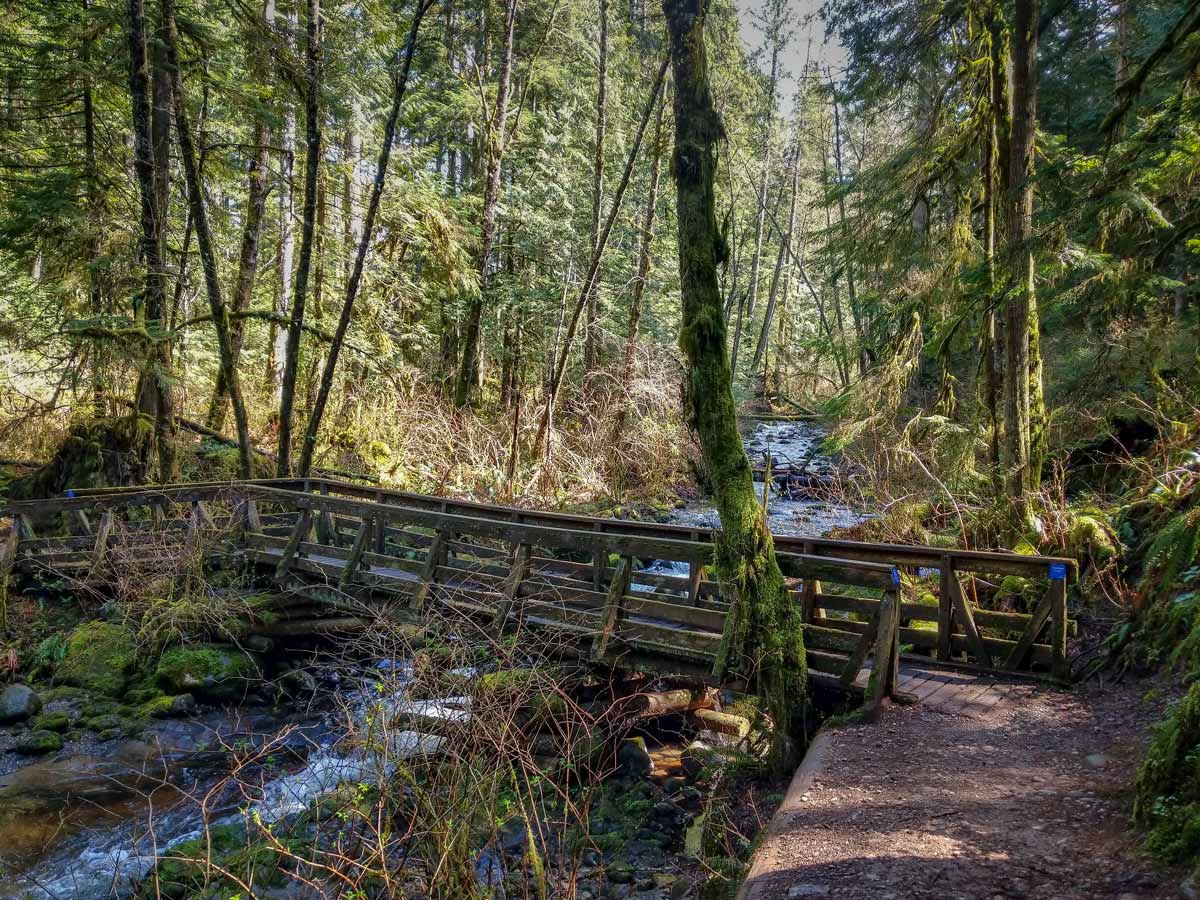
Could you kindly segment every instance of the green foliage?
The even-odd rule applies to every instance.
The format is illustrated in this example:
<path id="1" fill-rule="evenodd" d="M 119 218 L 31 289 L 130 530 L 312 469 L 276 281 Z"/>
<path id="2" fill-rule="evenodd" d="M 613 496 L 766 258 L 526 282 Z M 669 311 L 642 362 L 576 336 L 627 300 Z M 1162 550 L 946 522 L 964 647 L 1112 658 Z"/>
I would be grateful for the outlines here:
<path id="1" fill-rule="evenodd" d="M 1166 719 L 1158 726 L 1153 742 L 1137 774 L 1134 818 L 1147 832 L 1147 849 L 1168 862 L 1188 862 L 1194 865 L 1200 853 L 1200 681 L 1194 682 L 1186 695 L 1171 708 Z"/>

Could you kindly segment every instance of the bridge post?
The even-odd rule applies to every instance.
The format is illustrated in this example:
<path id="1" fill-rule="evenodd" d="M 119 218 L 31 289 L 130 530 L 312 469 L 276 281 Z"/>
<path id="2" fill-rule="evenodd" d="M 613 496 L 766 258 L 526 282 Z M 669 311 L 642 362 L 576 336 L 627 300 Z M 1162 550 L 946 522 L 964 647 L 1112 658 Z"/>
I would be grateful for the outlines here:
<path id="1" fill-rule="evenodd" d="M 938 639 L 936 659 L 947 662 L 951 656 L 954 601 L 954 592 L 950 584 L 958 585 L 953 559 L 950 554 L 945 554 L 941 557 L 938 620 Z"/>
<path id="2" fill-rule="evenodd" d="M 364 515 L 339 579 L 339 589 L 344 593 L 352 584 L 367 546 L 372 528 L 372 520 Z"/>
<path id="3" fill-rule="evenodd" d="M 1057 680 L 1065 681 L 1069 679 L 1069 662 L 1067 656 L 1067 613 L 1066 566 L 1060 564 L 1050 566 L 1050 593 L 1052 605 L 1052 650 L 1053 656 L 1052 673 Z"/>
<path id="4" fill-rule="evenodd" d="M 600 631 L 595 635 L 590 654 L 591 660 L 595 662 L 603 659 L 607 653 L 608 644 L 619 620 L 624 598 L 631 580 L 632 556 L 622 556 L 608 590 Z"/>
<path id="5" fill-rule="evenodd" d="M 498 606 L 493 625 L 498 636 L 502 637 L 507 629 L 513 606 L 519 601 L 521 585 L 528 575 L 532 549 L 529 543 L 521 542 L 512 548 L 512 563 L 509 574 L 503 588 L 503 598 Z"/>

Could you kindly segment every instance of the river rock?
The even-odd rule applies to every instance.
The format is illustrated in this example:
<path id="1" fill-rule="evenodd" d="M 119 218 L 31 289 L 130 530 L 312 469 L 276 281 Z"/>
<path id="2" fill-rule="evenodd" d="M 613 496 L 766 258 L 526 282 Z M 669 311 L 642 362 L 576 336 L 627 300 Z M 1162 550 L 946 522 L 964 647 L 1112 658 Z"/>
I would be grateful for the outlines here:
<path id="1" fill-rule="evenodd" d="M 40 755 L 57 751 L 62 749 L 64 742 L 62 735 L 45 729 L 28 731 L 18 737 L 14 747 L 17 752 L 24 755 Z"/>
<path id="2" fill-rule="evenodd" d="M 709 745 L 701 741 L 693 741 L 681 754 L 682 769 L 685 775 L 691 782 L 700 778 L 705 769 L 714 765 L 720 761 L 720 754 Z"/>
<path id="3" fill-rule="evenodd" d="M 70 717 L 66 712 L 60 711 L 42 713 L 31 724 L 32 730 L 46 730 L 61 733 L 65 732 L 69 729 L 71 722 Z"/>
<path id="4" fill-rule="evenodd" d="M 118 624 L 95 620 L 78 626 L 68 638 L 65 655 L 57 670 L 57 678 L 63 683 L 109 697 L 117 697 L 122 694 L 137 663 L 137 651 L 136 638 L 132 630 Z"/>
<path id="5" fill-rule="evenodd" d="M 146 704 L 143 708 L 152 718 L 162 719 L 190 717 L 197 712 L 197 705 L 193 695 L 184 693 L 172 696 L 163 696 L 155 699 Z"/>
<path id="6" fill-rule="evenodd" d="M 27 720 L 38 714 L 42 707 L 42 702 L 37 693 L 27 686 L 20 684 L 13 684 L 0 691 L 0 724 L 10 724 Z"/>
<path id="7" fill-rule="evenodd" d="M 319 688 L 317 681 L 310 673 L 303 669 L 293 669 L 286 672 L 277 679 L 276 684 L 285 695 L 298 698 L 311 696 L 317 692 Z"/>
<path id="8" fill-rule="evenodd" d="M 637 777 L 644 776 L 654 769 L 653 759 L 647 749 L 644 738 L 640 737 L 627 738 L 622 744 L 618 754 L 618 762 L 625 774 Z"/>
<path id="9" fill-rule="evenodd" d="M 211 702 L 234 701 L 243 698 L 252 682 L 258 680 L 259 668 L 252 656 L 244 651 L 234 647 L 205 644 L 174 648 L 162 655 L 156 670 L 156 679 L 163 689 L 173 694 L 191 693 Z"/>

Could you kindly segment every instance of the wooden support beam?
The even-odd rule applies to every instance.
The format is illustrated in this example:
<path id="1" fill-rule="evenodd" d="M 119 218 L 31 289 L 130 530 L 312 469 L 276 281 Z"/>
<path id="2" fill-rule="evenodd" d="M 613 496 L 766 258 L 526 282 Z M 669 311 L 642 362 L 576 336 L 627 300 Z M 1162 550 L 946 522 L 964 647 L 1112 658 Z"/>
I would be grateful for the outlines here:
<path id="1" fill-rule="evenodd" d="M 18 515 L 17 520 L 17 527 L 19 535 L 22 539 L 35 540 L 37 536 L 33 526 L 31 517 L 23 513 Z"/>
<path id="2" fill-rule="evenodd" d="M 1066 681 L 1070 679 L 1069 662 L 1067 655 L 1067 633 L 1068 629 L 1067 608 L 1066 567 L 1053 563 L 1050 568 L 1050 586 L 1049 593 L 1052 599 L 1052 649 L 1054 659 L 1052 673 L 1057 680 Z"/>
<path id="3" fill-rule="evenodd" d="M 866 628 L 859 638 L 858 644 L 851 653 L 839 680 L 843 687 L 849 689 L 855 682 L 878 636 L 881 616 L 883 612 L 882 603 L 879 608 L 869 620 Z"/>
<path id="4" fill-rule="evenodd" d="M 1032 616 L 1003 664 L 1004 669 L 1019 669 L 1023 667 L 1032 648 L 1051 615 L 1054 599 L 1052 586 L 1044 595 L 1036 607 Z"/>
<path id="5" fill-rule="evenodd" d="M 865 702 L 868 716 L 875 717 L 881 710 L 883 701 L 895 688 L 894 671 L 898 655 L 895 651 L 898 633 L 899 613 L 899 596 L 895 589 L 886 594 L 880 606 L 873 658 L 873 673 L 869 683 L 869 691 Z"/>
<path id="6" fill-rule="evenodd" d="M 262 522 L 258 510 L 257 501 L 251 498 L 247 498 L 242 501 L 241 506 L 243 527 L 248 531 L 255 533 L 261 533 L 263 528 Z"/>
<path id="7" fill-rule="evenodd" d="M 689 605 L 694 606 L 698 606 L 701 600 L 700 589 L 705 576 L 705 566 L 693 560 L 689 565 L 689 570 L 687 596 Z"/>
<path id="8" fill-rule="evenodd" d="M 961 587 L 957 580 L 957 575 L 952 557 L 948 554 L 942 556 L 940 568 L 940 583 L 938 613 L 938 643 L 936 658 L 943 661 L 949 660 L 951 653 L 951 638 L 953 626 L 954 596 L 956 589 L 961 594 Z"/>
<path id="9" fill-rule="evenodd" d="M 92 527 L 89 518 L 84 510 L 76 508 L 72 510 L 72 516 L 85 535 L 90 535 L 92 532 Z"/>
<path id="10" fill-rule="evenodd" d="M 312 516 L 311 509 L 302 510 L 285 546 L 276 570 L 276 579 L 284 579 L 301 543 L 308 535 L 311 528 Z"/>
<path id="11" fill-rule="evenodd" d="M 353 582 L 369 540 L 372 529 L 371 519 L 364 519 L 361 523 L 339 579 L 339 590 L 346 591 Z"/>
<path id="12" fill-rule="evenodd" d="M 593 567 L 592 578 L 594 590 L 599 591 L 602 589 L 605 572 L 608 566 L 608 553 L 606 549 L 597 547 L 593 554 Z M 593 530 L 597 532 L 601 532 L 601 523 L 597 521 L 593 526 Z"/>
<path id="13" fill-rule="evenodd" d="M 502 636 L 505 632 L 512 614 L 512 609 L 515 602 L 519 597 L 522 584 L 528 576 L 531 553 L 531 545 L 524 543 L 515 545 L 512 556 L 512 565 L 503 588 L 503 598 L 497 608 L 494 625 L 497 634 Z"/>
<path id="14" fill-rule="evenodd" d="M 954 618 L 962 625 L 974 654 L 979 664 L 987 668 L 992 668 L 993 664 L 990 652 L 980 634 L 970 607 L 962 590 L 957 578 L 952 578 L 945 587 L 950 590 L 954 612 Z"/>
<path id="15" fill-rule="evenodd" d="M 625 594 L 630 582 L 632 563 L 631 557 L 623 556 L 617 566 L 615 574 L 609 586 L 602 617 L 601 628 L 594 638 L 590 655 L 591 661 L 600 661 L 606 657 L 609 643 L 618 623 Z"/>
<path id="16" fill-rule="evenodd" d="M 421 582 L 414 594 L 410 603 L 410 608 L 414 611 L 422 611 L 425 605 L 430 591 L 436 579 L 438 567 L 446 564 L 449 543 L 453 538 L 453 533 L 447 530 L 439 529 L 432 544 L 428 550 L 425 564 L 420 577 Z"/>

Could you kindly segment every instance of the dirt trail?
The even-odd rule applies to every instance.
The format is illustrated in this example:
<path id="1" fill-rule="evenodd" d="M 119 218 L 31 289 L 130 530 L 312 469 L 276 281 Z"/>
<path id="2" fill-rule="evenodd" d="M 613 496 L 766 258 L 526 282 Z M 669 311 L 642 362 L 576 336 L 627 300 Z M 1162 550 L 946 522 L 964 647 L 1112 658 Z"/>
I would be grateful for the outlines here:
<path id="1" fill-rule="evenodd" d="M 1145 701 L 1146 684 L 1068 694 L 1027 689 L 1011 692 L 996 704 L 968 716 L 953 704 L 935 702 L 887 709 L 878 724 L 847 727 L 829 732 L 809 783 L 798 777 L 759 852 L 741 897 L 763 900 L 821 897 L 881 900 L 904 898 L 1046 898 L 1118 898 L 1122 900 L 1179 897 L 1179 874 L 1157 870 L 1137 853 L 1136 838 L 1128 832 L 1129 786 L 1150 725 L 1161 713 L 1163 703 Z"/>

